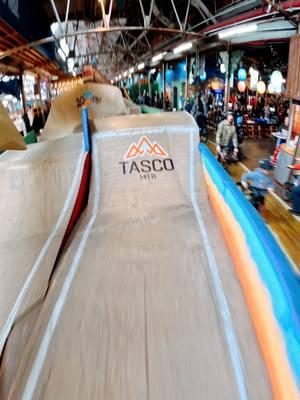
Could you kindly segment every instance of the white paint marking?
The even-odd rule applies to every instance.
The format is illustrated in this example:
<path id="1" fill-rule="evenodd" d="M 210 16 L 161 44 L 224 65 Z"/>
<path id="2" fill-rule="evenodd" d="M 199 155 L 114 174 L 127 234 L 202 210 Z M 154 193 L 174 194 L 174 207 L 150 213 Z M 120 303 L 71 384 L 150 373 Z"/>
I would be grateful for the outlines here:
<path id="1" fill-rule="evenodd" d="M 99 171 L 98 150 L 93 139 L 93 154 L 95 183 L 94 202 L 91 217 L 80 241 L 79 246 L 76 252 L 62 288 L 55 305 L 42 339 L 34 362 L 23 393 L 21 400 L 28 400 L 32 399 L 46 358 L 48 351 L 50 345 L 58 322 L 75 275 L 78 269 L 79 264 L 89 236 L 98 212 L 100 198 L 100 182 Z"/>
<path id="2" fill-rule="evenodd" d="M 170 134 L 170 132 L 175 135 L 182 135 L 182 132 L 189 132 L 191 128 L 187 128 L 186 126 L 180 126 L 180 128 L 177 126 L 159 126 L 154 128 L 149 127 L 143 128 L 144 127 L 134 128 L 130 128 L 122 130 L 108 131 L 102 131 L 104 132 L 99 131 L 93 134 L 94 137 L 98 139 L 102 139 L 120 137 L 139 135 L 144 136 L 158 134 L 163 134 L 167 130 Z"/>
<path id="3" fill-rule="evenodd" d="M 191 131 L 190 136 L 190 192 L 191 200 L 203 240 L 206 253 L 211 274 L 213 287 L 219 307 L 223 323 L 232 364 L 238 389 L 239 397 L 242 400 L 247 400 L 248 396 L 244 376 L 244 370 L 243 361 L 240 353 L 239 346 L 236 336 L 229 308 L 227 302 L 215 257 L 200 209 L 198 205 L 195 193 L 194 161 L 194 140 L 193 131 Z"/>
<path id="4" fill-rule="evenodd" d="M 14 323 L 20 308 L 36 274 L 37 273 L 48 250 L 53 240 L 56 236 L 59 229 L 65 217 L 67 211 L 73 198 L 81 168 L 84 155 L 84 151 L 82 150 L 79 157 L 75 172 L 71 186 L 66 200 L 63 208 L 59 216 L 57 221 L 45 243 L 38 256 L 19 294 L 15 303 L 3 328 L 1 332 L 0 339 L 0 354 L 2 354 L 3 349 Z"/>

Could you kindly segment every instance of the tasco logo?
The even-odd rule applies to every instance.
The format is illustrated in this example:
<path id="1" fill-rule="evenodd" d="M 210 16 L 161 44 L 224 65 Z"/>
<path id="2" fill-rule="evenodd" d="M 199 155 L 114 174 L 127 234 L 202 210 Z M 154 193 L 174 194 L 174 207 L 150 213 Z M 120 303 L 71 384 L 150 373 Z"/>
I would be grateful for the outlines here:
<path id="1" fill-rule="evenodd" d="M 140 179 L 157 179 L 157 173 L 168 171 L 172 171 L 175 169 L 173 161 L 163 147 L 155 141 L 150 141 L 146 136 L 142 136 L 138 143 L 132 143 L 124 156 L 124 161 L 118 163 L 122 165 L 123 175 L 139 174 Z"/>
<path id="2" fill-rule="evenodd" d="M 135 158 L 139 156 L 144 156 L 146 155 L 151 156 L 155 156 L 167 158 L 168 156 L 167 152 L 156 142 L 152 142 L 145 136 L 143 136 L 137 145 L 134 143 L 130 146 L 125 156 L 124 155 L 124 160 L 130 160 Z"/>

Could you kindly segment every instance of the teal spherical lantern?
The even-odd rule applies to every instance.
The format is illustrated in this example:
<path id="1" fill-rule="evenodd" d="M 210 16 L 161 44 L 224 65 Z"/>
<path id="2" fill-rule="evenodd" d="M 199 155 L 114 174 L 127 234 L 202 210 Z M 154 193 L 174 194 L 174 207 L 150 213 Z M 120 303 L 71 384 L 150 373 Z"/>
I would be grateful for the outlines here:
<path id="1" fill-rule="evenodd" d="M 200 79 L 201 81 L 205 81 L 207 77 L 206 71 L 204 71 L 206 70 L 202 71 L 200 75 Z"/>
<path id="2" fill-rule="evenodd" d="M 245 68 L 240 68 L 238 71 L 238 77 L 239 81 L 246 81 L 247 77 L 247 72 Z"/>

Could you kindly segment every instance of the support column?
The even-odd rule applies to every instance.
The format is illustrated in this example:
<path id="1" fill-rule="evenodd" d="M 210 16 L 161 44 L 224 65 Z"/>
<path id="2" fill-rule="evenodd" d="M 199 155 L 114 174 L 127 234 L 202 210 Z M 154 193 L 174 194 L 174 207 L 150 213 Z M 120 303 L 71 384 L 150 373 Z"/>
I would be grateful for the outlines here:
<path id="1" fill-rule="evenodd" d="M 140 72 L 138 72 L 138 85 L 139 99 L 140 101 L 141 96 L 141 92 L 140 77 Z"/>
<path id="2" fill-rule="evenodd" d="M 151 82 L 151 73 L 149 69 L 148 74 L 148 94 L 150 98 L 150 104 L 152 104 L 152 97 Z"/>
<path id="3" fill-rule="evenodd" d="M 37 83 L 38 87 L 39 101 L 42 114 L 43 127 L 45 124 L 44 111 L 43 100 L 42 102 L 41 87 L 41 82 L 40 75 L 38 75 Z"/>
<path id="4" fill-rule="evenodd" d="M 286 141 L 287 145 L 290 145 L 290 142 L 292 134 L 293 129 L 294 121 L 295 105 L 294 105 L 292 100 L 290 100 L 289 117 L 289 126 L 287 139 Z"/>
<path id="5" fill-rule="evenodd" d="M 163 108 L 165 111 L 165 104 L 166 88 L 166 64 L 164 60 L 162 65 L 163 69 Z"/>
<path id="6" fill-rule="evenodd" d="M 23 76 L 23 71 L 24 73 L 23 67 L 24 66 L 20 65 L 19 79 L 20 83 L 20 89 L 21 95 L 23 106 L 24 115 L 25 114 L 27 114 L 26 105 L 26 99 L 24 91 Z"/>
<path id="7" fill-rule="evenodd" d="M 186 56 L 186 80 L 185 91 L 185 95 L 184 96 L 186 100 L 188 97 L 188 93 L 189 79 L 190 63 L 190 57 L 188 56 Z"/>
<path id="8" fill-rule="evenodd" d="M 230 87 L 231 69 L 231 52 L 228 48 L 228 54 L 226 68 L 225 88 L 224 99 L 224 110 L 226 111 L 228 110 L 228 106 L 230 95 Z"/>

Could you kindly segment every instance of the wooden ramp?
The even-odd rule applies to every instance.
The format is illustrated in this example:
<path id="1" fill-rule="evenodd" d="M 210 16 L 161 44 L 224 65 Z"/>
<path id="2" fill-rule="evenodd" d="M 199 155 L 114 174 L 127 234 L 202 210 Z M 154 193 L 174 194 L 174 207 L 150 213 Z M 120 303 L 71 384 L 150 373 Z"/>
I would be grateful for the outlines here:
<path id="1" fill-rule="evenodd" d="M 300 219 L 289 213 L 287 204 L 277 196 L 275 194 L 271 194 L 266 197 L 265 207 L 261 214 L 263 218 L 268 225 L 276 239 L 290 259 L 296 273 L 300 276 L 300 247 L 298 243 L 295 239 L 299 237 L 300 233 Z M 239 182 L 242 176 L 247 170 L 244 164 L 239 163 L 228 166 L 228 168 L 230 175 L 235 182 Z M 209 141 L 208 146 L 213 153 L 215 153 L 215 144 Z"/>
<path id="2" fill-rule="evenodd" d="M 40 274 L 30 287 L 30 293 L 37 293 L 33 301 L 22 304 L 22 320 L 16 322 L 6 344 L 1 363 L 1 387 L 3 399 L 82 399 L 127 400 L 264 399 L 272 399 L 269 382 L 243 295 L 220 230 L 207 198 L 198 149 L 198 130 L 190 116 L 182 112 L 167 115 L 117 117 L 94 121 L 92 173 L 88 205 L 56 267 L 56 272 L 46 293 L 42 290 L 49 268 L 43 263 L 44 276 Z M 13 297 L 1 311 L 1 326 L 3 326 L 20 288 L 20 282 L 24 280 L 65 203 L 72 179 L 78 187 L 75 169 L 80 155 L 78 135 L 41 144 L 31 155 L 33 170 L 26 162 L 16 160 L 16 173 L 19 179 L 18 186 L 9 178 L 4 186 L 3 199 L 21 199 L 7 211 L 7 227 L 6 239 L 11 245 L 5 247 L 4 233 L 2 240 L 2 258 L 0 272 L 8 271 L 7 288 L 1 287 L 1 297 Z M 30 203 L 29 195 L 35 206 L 29 224 L 25 208 L 20 215 L 16 215 L 14 226 L 9 225 L 15 211 Z M 31 243 L 23 241 L 23 247 L 12 246 L 13 236 L 26 239 L 26 232 L 33 235 Z M 33 175 L 31 187 L 24 193 L 24 174 Z M 53 162 L 55 166 L 51 173 L 46 171 Z M 51 145 L 56 144 L 56 152 L 51 152 Z M 12 281 L 19 283 L 11 289 Z M 58 233 L 54 240 L 62 240 Z"/>

